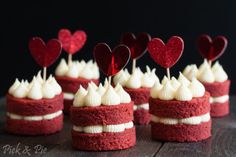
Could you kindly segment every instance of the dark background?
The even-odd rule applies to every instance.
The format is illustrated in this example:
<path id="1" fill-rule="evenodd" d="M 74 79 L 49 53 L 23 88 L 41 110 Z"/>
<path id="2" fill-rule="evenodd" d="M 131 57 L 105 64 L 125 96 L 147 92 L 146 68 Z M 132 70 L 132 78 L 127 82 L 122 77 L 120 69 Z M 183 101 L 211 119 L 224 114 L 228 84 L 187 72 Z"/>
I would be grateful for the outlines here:
<path id="1" fill-rule="evenodd" d="M 146 31 L 153 37 L 160 37 L 166 42 L 171 35 L 179 35 L 185 40 L 185 49 L 182 57 L 175 67 L 171 69 L 171 73 L 176 76 L 187 64 L 194 63 L 200 64 L 203 60 L 197 51 L 195 42 L 198 35 L 206 33 L 213 37 L 217 35 L 225 35 L 229 41 L 228 47 L 225 53 L 220 59 L 220 63 L 222 63 L 231 80 L 236 80 L 236 73 L 234 73 L 236 54 L 234 51 L 236 48 L 236 17 L 236 1 L 232 0 L 222 1 L 224 0 L 186 0 L 160 1 L 156 0 L 150 1 L 145 0 L 141 1 L 136 0 L 130 1 L 104 1 L 100 0 L 88 1 L 67 1 L 62 2 L 56 1 L 35 1 L 27 2 L 19 1 L 8 1 L 0 5 L 0 28 L 1 58 L 0 65 L 1 69 L 0 86 L 0 95 L 4 95 L 16 77 L 30 79 L 40 68 L 33 60 L 29 54 L 28 45 L 29 39 L 34 36 L 40 36 L 46 41 L 51 38 L 57 37 L 58 30 L 64 27 L 72 30 L 81 29 L 85 30 L 88 36 L 87 42 L 85 46 L 74 58 L 87 60 L 92 58 L 92 50 L 96 43 L 101 42 L 106 42 L 113 48 L 118 42 L 122 32 L 130 31 L 136 33 Z M 136 63 L 143 68 L 147 64 L 152 67 L 156 66 L 157 70 L 158 76 L 162 78 L 165 71 L 153 62 L 148 53 Z M 236 87 L 233 81 L 231 92 L 235 95 Z M 48 69 L 52 73 L 59 60 L 56 64 Z M 61 57 L 66 56 L 64 51 Z"/>

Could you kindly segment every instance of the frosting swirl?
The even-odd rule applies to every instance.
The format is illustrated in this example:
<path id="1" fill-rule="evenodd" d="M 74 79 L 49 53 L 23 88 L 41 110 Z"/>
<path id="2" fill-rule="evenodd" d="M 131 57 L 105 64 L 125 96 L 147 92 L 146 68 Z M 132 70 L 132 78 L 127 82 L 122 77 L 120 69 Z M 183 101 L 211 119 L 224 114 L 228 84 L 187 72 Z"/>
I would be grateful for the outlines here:
<path id="1" fill-rule="evenodd" d="M 62 90 L 60 86 L 55 79 L 55 78 L 50 75 L 50 77 L 44 82 L 41 76 L 41 72 L 39 72 L 36 77 L 35 75 L 30 83 L 28 83 L 27 79 L 26 81 L 22 80 L 20 83 L 18 79 L 15 80 L 15 81 L 11 87 L 10 86 L 8 93 L 17 98 L 27 98 L 37 100 L 44 98 L 50 99 L 58 95 L 62 92 Z"/>
<path id="2" fill-rule="evenodd" d="M 129 74 L 129 73 L 127 69 L 123 70 L 121 70 L 118 74 L 114 76 L 113 81 L 115 85 L 119 83 L 121 85 L 128 88 L 131 88 L 135 89 L 143 87 L 146 88 L 151 88 L 154 84 L 156 80 L 159 80 L 156 74 L 155 73 L 156 69 L 155 68 L 151 70 L 150 69 L 147 65 L 146 67 L 146 72 L 144 73 L 139 69 L 141 68 L 136 68 L 132 74 Z"/>
<path id="3" fill-rule="evenodd" d="M 83 59 L 81 62 L 77 61 L 72 61 L 70 65 L 67 64 L 65 60 L 66 59 L 62 59 L 57 67 L 55 71 L 56 76 L 65 76 L 73 78 L 79 78 L 79 77 L 87 79 L 98 79 L 99 77 L 99 70 L 96 63 L 93 63 L 92 60 L 91 60 L 86 63 Z"/>

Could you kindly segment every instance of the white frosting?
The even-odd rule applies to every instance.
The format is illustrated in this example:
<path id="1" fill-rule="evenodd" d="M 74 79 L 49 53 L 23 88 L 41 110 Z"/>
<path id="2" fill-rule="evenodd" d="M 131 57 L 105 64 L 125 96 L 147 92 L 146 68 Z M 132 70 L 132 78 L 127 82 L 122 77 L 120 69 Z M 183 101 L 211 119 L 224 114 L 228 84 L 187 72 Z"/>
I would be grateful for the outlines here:
<path id="1" fill-rule="evenodd" d="M 190 90 L 186 85 L 187 84 L 181 83 L 180 87 L 178 88 L 175 94 L 175 99 L 181 101 L 189 101 L 191 100 L 193 96 L 191 91 Z"/>
<path id="2" fill-rule="evenodd" d="M 73 106 L 76 106 L 81 107 L 85 105 L 85 96 L 86 96 L 88 92 L 87 92 L 81 85 L 79 89 L 75 95 L 74 101 L 73 102 Z"/>
<path id="3" fill-rule="evenodd" d="M 7 112 L 7 116 L 11 119 L 19 120 L 34 121 L 47 120 L 55 118 L 61 115 L 62 113 L 62 112 L 60 109 L 59 111 L 52 113 L 44 115 L 36 116 L 26 116 L 18 115 L 13 113 Z"/>
<path id="4" fill-rule="evenodd" d="M 222 95 L 224 96 L 214 97 L 210 97 L 210 103 L 224 103 L 229 100 L 229 95 Z"/>
<path id="5" fill-rule="evenodd" d="M 155 123 L 162 123 L 168 125 L 184 124 L 191 125 L 198 125 L 204 122 L 208 122 L 211 118 L 209 113 L 206 113 L 206 114 L 198 116 L 194 116 L 187 118 L 168 118 L 160 117 L 153 115 L 151 115 L 151 121 Z"/>
<path id="6" fill-rule="evenodd" d="M 10 94 L 17 98 L 27 98 L 37 100 L 44 98 L 46 98 L 50 99 L 58 95 L 62 92 L 62 90 L 60 86 L 56 81 L 54 77 L 51 76 L 44 82 L 41 76 L 41 73 L 39 72 L 36 78 L 35 75 L 30 83 L 27 82 L 29 81 L 23 81 L 23 79 L 20 83 L 16 78 L 16 80 L 10 88 L 9 90 L 9 94 Z"/>
<path id="7" fill-rule="evenodd" d="M 222 66 L 218 64 L 220 63 L 216 62 L 213 66 L 212 69 L 213 75 L 214 73 L 215 81 L 218 82 L 223 82 L 227 80 L 228 78 L 228 77 Z"/>
<path id="8" fill-rule="evenodd" d="M 106 132 L 123 132 L 125 129 L 125 125 L 123 124 L 117 124 L 115 125 L 109 125 L 103 126 L 103 131 Z"/>
<path id="9" fill-rule="evenodd" d="M 228 77 L 222 66 L 220 65 L 218 61 L 211 67 L 207 60 L 203 60 L 205 61 L 199 66 L 199 68 L 198 70 L 196 65 L 188 65 L 185 69 L 183 73 L 189 80 L 193 80 L 191 79 L 196 78 L 202 82 L 212 83 L 215 82 L 223 82 L 227 80 L 228 78 Z"/>
<path id="10" fill-rule="evenodd" d="M 27 84 L 26 85 L 24 81 L 21 81 L 20 85 L 18 85 L 18 86 L 13 92 L 12 90 L 12 95 L 17 98 L 23 98 L 27 97 L 28 91 L 29 90 Z"/>
<path id="11" fill-rule="evenodd" d="M 189 65 L 184 69 L 183 74 L 185 76 L 190 80 L 192 80 L 192 79 L 197 77 L 198 73 L 198 69 L 196 65 L 197 64 L 191 64 L 193 65 Z"/>
<path id="12" fill-rule="evenodd" d="M 190 81 L 181 73 L 179 73 L 178 81 L 182 84 L 186 85 L 187 87 L 190 83 Z"/>
<path id="13" fill-rule="evenodd" d="M 77 65 L 76 64 L 72 64 L 68 66 L 70 67 L 69 68 L 67 72 L 66 71 L 66 76 L 73 78 L 78 78 L 79 76 L 79 72 L 77 68 Z"/>
<path id="14" fill-rule="evenodd" d="M 110 105 L 108 106 L 114 105 L 118 105 L 122 103 L 130 103 L 131 101 L 131 99 L 128 93 L 124 90 L 122 86 L 118 84 L 117 85 L 115 88 L 115 89 L 105 81 L 105 85 L 103 87 L 101 83 L 98 88 L 96 85 L 96 87 L 91 83 L 90 82 L 87 90 L 86 90 L 81 86 L 80 88 L 75 95 L 73 105 L 77 107 L 84 107 L 82 106 L 92 107 L 104 105 Z"/>
<path id="15" fill-rule="evenodd" d="M 120 99 L 120 103 L 127 103 L 131 102 L 131 98 L 129 94 L 125 91 L 119 83 L 118 83 L 115 88 L 116 93 L 119 95 Z"/>
<path id="16" fill-rule="evenodd" d="M 63 92 L 64 96 L 64 99 L 69 100 L 73 100 L 74 98 L 74 94 L 73 93 Z"/>
<path id="17" fill-rule="evenodd" d="M 99 70 L 96 63 L 93 63 L 92 60 L 91 60 L 86 63 L 86 62 L 82 60 L 81 62 L 77 61 L 72 61 L 70 65 L 67 64 L 65 60 L 66 59 L 62 59 L 57 67 L 55 72 L 56 76 L 65 76 L 73 78 L 79 78 L 79 77 L 87 79 L 98 79 L 99 77 Z"/>
<path id="18" fill-rule="evenodd" d="M 122 132 L 126 130 L 124 129 L 130 129 L 134 127 L 134 125 L 132 121 L 129 122 L 120 124 L 106 125 L 102 126 L 104 125 L 100 125 L 86 126 L 75 126 L 74 124 L 73 129 L 74 131 L 87 133 L 89 134 L 93 134 L 107 132 L 113 133 Z"/>
<path id="19" fill-rule="evenodd" d="M 206 67 L 201 71 L 202 72 L 198 74 L 198 78 L 201 82 L 205 82 L 212 83 L 215 81 L 215 78 L 213 73 L 209 65 L 208 66 L 204 66 Z"/>
<path id="20" fill-rule="evenodd" d="M 157 98 L 163 100 L 171 100 L 188 101 L 192 100 L 192 98 L 197 97 L 202 97 L 205 93 L 205 89 L 203 85 L 195 78 L 192 79 L 192 81 L 189 81 L 185 76 L 180 73 L 178 80 L 176 78 L 172 77 L 170 81 L 166 76 L 163 77 L 161 85 L 157 80 L 155 84 L 151 89 L 151 97 L 155 99 Z"/>
<path id="21" fill-rule="evenodd" d="M 135 105 L 133 107 L 134 110 L 139 110 L 144 109 L 145 110 L 149 110 L 149 104 L 147 103 L 143 103 L 145 104 Z"/>
<path id="22" fill-rule="evenodd" d="M 100 96 L 104 96 L 103 95 L 106 91 L 106 90 L 102 85 L 100 82 L 98 89 L 97 87 L 97 91 Z"/>
<path id="23" fill-rule="evenodd" d="M 157 94 L 158 98 L 162 100 L 170 100 L 174 99 L 175 95 L 175 90 L 171 85 L 170 81 L 167 81 L 160 90 Z"/>
<path id="24" fill-rule="evenodd" d="M 16 78 L 15 82 L 13 84 L 9 89 L 9 91 L 8 89 L 9 94 L 13 94 L 13 92 L 17 89 L 20 84 L 21 84 L 17 78 Z"/>
<path id="25" fill-rule="evenodd" d="M 158 94 L 160 90 L 161 90 L 163 86 L 160 84 L 159 80 L 156 80 L 155 84 L 154 85 L 151 89 L 150 94 L 152 98 L 158 98 Z"/>
<path id="26" fill-rule="evenodd" d="M 99 95 L 91 84 L 89 84 L 88 91 L 89 92 L 85 95 L 84 100 L 84 105 L 87 106 L 93 107 L 98 106 L 102 105 L 101 104 L 101 96 Z M 80 97 L 76 95 L 76 99 L 78 97 Z M 81 94 L 81 100 L 83 96 Z"/>
<path id="27" fill-rule="evenodd" d="M 119 95 L 115 92 L 114 88 L 110 85 L 102 97 L 102 104 L 105 105 L 117 105 L 121 103 L 121 99 Z"/>
<path id="28" fill-rule="evenodd" d="M 103 126 L 101 125 L 96 125 L 94 126 L 87 126 L 83 127 L 83 132 L 88 133 L 94 134 L 97 133 L 102 133 L 103 131 Z"/>
<path id="29" fill-rule="evenodd" d="M 44 83 L 43 82 L 42 89 L 42 93 L 44 98 L 48 98 L 49 99 L 53 98 L 56 94 L 52 85 L 47 81 Z"/>
<path id="30" fill-rule="evenodd" d="M 113 81 L 115 85 L 119 83 L 121 85 L 128 88 L 131 88 L 135 89 L 143 87 L 150 88 L 153 86 L 156 80 L 159 80 L 156 74 L 155 73 L 156 69 L 155 68 L 151 70 L 150 69 L 148 66 L 146 67 L 147 71 L 144 73 L 139 69 L 141 68 L 136 68 L 132 74 L 130 75 L 127 69 L 123 70 L 121 70 L 118 74 L 114 76 Z"/>
<path id="31" fill-rule="evenodd" d="M 190 82 L 189 88 L 194 98 L 195 97 L 202 97 L 204 95 L 205 91 L 205 89 L 203 85 L 195 78 L 193 78 L 191 84 Z"/>
<path id="32" fill-rule="evenodd" d="M 140 80 L 140 75 L 138 71 L 139 70 L 135 70 L 135 71 L 130 77 L 127 81 L 125 85 L 126 87 L 136 89 L 141 87 L 142 83 L 141 78 Z"/>
<path id="33" fill-rule="evenodd" d="M 61 59 L 61 60 L 57 68 L 56 69 L 56 73 L 55 71 L 56 76 L 65 76 L 67 73 L 69 69 L 69 68 L 65 60 L 66 59 Z"/>
<path id="34" fill-rule="evenodd" d="M 31 87 L 30 88 L 27 96 L 28 98 L 38 100 L 43 98 L 43 96 L 42 92 L 38 92 L 42 90 L 41 88 L 42 88 L 40 83 L 37 81 L 35 77 L 34 76 Z"/>

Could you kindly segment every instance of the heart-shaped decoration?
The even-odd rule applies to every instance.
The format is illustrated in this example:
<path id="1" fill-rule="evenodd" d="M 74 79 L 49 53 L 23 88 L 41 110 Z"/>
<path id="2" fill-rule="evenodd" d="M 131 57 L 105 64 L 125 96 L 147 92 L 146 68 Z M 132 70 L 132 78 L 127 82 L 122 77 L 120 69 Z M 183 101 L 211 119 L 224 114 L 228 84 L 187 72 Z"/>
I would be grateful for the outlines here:
<path id="1" fill-rule="evenodd" d="M 60 56 L 61 50 L 61 42 L 56 39 L 52 39 L 47 42 L 47 44 L 45 44 L 45 43 L 42 39 L 38 37 L 33 37 L 29 42 L 29 47 L 31 54 L 35 60 L 39 65 L 43 67 L 47 67 L 54 63 L 59 56 Z"/>
<path id="2" fill-rule="evenodd" d="M 131 56 L 132 59 L 137 59 L 144 55 L 146 53 L 147 49 L 148 42 L 151 40 L 151 36 L 147 33 L 141 33 L 136 36 L 132 33 L 128 32 L 126 33 L 124 33 L 121 38 L 121 43 L 124 44 L 130 48 Z"/>
<path id="3" fill-rule="evenodd" d="M 226 48 L 228 43 L 226 38 L 223 36 L 218 36 L 216 37 L 212 40 L 210 36 L 204 34 L 204 35 L 199 36 L 198 40 L 197 41 L 197 46 L 202 56 L 208 60 L 214 61 L 215 60 L 219 58 L 224 52 Z"/>
<path id="4" fill-rule="evenodd" d="M 148 50 L 151 56 L 156 63 L 165 68 L 169 68 L 173 66 L 180 58 L 182 54 L 184 47 L 184 42 L 181 37 L 176 36 L 172 36 L 168 41 L 166 45 L 165 44 L 162 40 L 158 38 L 154 38 L 149 42 L 148 46 Z"/>
<path id="5" fill-rule="evenodd" d="M 84 31 L 78 30 L 72 34 L 71 34 L 70 30 L 66 29 L 61 29 L 58 34 L 58 39 L 61 41 L 63 49 L 68 53 L 71 54 L 73 54 L 79 51 L 84 45 L 87 39 L 86 33 Z"/>
<path id="6" fill-rule="evenodd" d="M 120 71 L 121 69 L 125 67 L 128 62 L 130 58 L 130 51 L 128 47 L 122 44 L 117 46 L 111 51 L 110 47 L 105 43 L 100 43 L 96 45 L 93 52 L 94 53 L 94 57 L 97 64 L 100 69 L 106 76 L 110 76 L 114 75 Z"/>

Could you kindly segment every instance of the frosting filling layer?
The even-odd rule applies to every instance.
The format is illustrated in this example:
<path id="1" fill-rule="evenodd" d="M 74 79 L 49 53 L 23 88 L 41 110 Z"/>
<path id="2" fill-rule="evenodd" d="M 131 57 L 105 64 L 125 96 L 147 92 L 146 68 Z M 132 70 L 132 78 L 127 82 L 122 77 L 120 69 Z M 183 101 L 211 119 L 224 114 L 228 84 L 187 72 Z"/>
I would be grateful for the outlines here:
<path id="1" fill-rule="evenodd" d="M 62 110 L 60 110 L 58 111 L 53 113 L 40 116 L 24 116 L 8 112 L 7 111 L 7 115 L 10 119 L 21 120 L 32 121 L 36 121 L 47 120 L 55 118 L 61 115 L 62 114 Z"/>
<path id="2" fill-rule="evenodd" d="M 223 95 L 225 96 L 215 97 L 210 97 L 210 101 L 209 99 L 210 103 L 224 103 L 229 100 L 229 95 Z"/>
<path id="3" fill-rule="evenodd" d="M 174 118 L 166 118 L 160 117 L 153 115 L 151 115 L 151 121 L 155 123 L 162 123 L 168 125 L 185 124 L 192 125 L 196 125 L 200 124 L 204 122 L 208 122 L 211 118 L 210 117 L 210 113 L 206 113 L 206 114 L 198 116 L 195 116 L 187 118 L 178 118 L 180 119 Z"/>
<path id="4" fill-rule="evenodd" d="M 133 110 L 139 110 L 144 109 L 145 110 L 149 110 L 149 104 L 147 103 L 143 103 L 145 104 L 135 105 L 133 106 Z"/>
<path id="5" fill-rule="evenodd" d="M 94 134 L 96 133 L 109 132 L 115 133 L 118 132 L 122 132 L 126 130 L 124 129 L 129 129 L 134 127 L 132 126 L 134 126 L 132 121 L 129 121 L 131 122 L 121 124 L 111 125 L 103 125 L 105 126 L 101 125 L 87 126 L 79 126 L 73 125 L 73 130 L 78 132 Z"/>
<path id="6" fill-rule="evenodd" d="M 73 100 L 75 95 L 73 93 L 63 92 L 64 96 L 64 99 L 71 100 Z"/>

